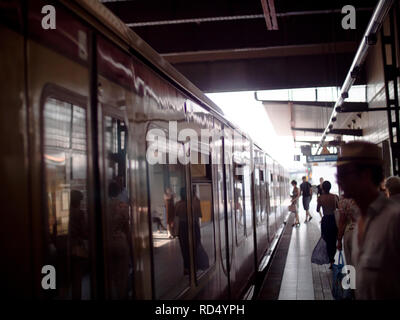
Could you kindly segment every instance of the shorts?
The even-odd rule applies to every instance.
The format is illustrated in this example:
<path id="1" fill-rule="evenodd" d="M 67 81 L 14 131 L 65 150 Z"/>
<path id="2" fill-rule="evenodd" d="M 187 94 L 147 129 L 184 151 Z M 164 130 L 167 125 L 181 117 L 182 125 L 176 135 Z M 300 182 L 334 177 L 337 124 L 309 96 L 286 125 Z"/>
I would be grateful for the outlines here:
<path id="1" fill-rule="evenodd" d="M 302 199 L 303 206 L 304 210 L 309 210 L 309 206 L 311 199 L 311 197 L 309 196 L 303 196 Z"/>

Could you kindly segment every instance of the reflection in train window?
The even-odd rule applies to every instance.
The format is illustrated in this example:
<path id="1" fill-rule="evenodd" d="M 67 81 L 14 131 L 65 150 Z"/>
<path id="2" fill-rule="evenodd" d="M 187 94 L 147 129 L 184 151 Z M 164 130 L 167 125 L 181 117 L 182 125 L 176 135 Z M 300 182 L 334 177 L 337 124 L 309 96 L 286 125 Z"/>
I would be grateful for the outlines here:
<path id="1" fill-rule="evenodd" d="M 127 128 L 125 124 L 122 120 L 107 115 L 103 117 L 104 132 L 105 172 L 106 204 L 106 247 L 108 279 L 111 299 L 127 299 L 133 297 L 133 283 L 132 230 L 132 226 L 131 209 L 129 197 L 128 164 L 126 151 L 127 139 Z"/>
<path id="2" fill-rule="evenodd" d="M 260 212 L 260 220 L 263 221 L 265 220 L 266 214 L 266 204 L 267 194 L 266 187 L 266 183 L 264 180 L 264 171 L 262 170 L 259 171 L 260 177 L 260 203 L 261 207 Z"/>
<path id="3" fill-rule="evenodd" d="M 243 175 L 241 174 L 234 174 L 234 212 L 235 216 L 236 230 L 236 240 L 237 246 L 244 239 L 245 235 L 246 221 L 244 203 L 244 194 Z M 234 173 L 236 172 L 236 169 L 242 170 L 242 166 L 236 164 L 234 171 Z"/>
<path id="4" fill-rule="evenodd" d="M 192 213 L 193 215 L 194 245 L 194 252 L 196 272 L 201 272 L 206 270 L 215 263 L 215 244 L 214 223 L 214 219 L 212 197 L 212 187 L 211 183 L 193 183 Z"/>
<path id="5" fill-rule="evenodd" d="M 174 298 L 186 288 L 189 284 L 190 259 L 189 254 L 189 238 L 187 206 L 187 197 L 185 167 L 179 164 L 149 164 L 148 168 L 149 176 L 150 202 L 153 248 L 154 275 L 155 287 L 155 297 L 158 299 L 165 299 Z"/>
<path id="6" fill-rule="evenodd" d="M 245 216 L 246 222 L 245 220 L 246 235 L 247 237 L 251 235 L 253 231 L 252 209 L 251 192 L 251 175 L 250 168 L 247 164 L 244 167 L 244 176 L 243 174 L 244 182 L 244 198 L 245 206 L 244 204 L 245 212 Z"/>
<path id="7" fill-rule="evenodd" d="M 45 102 L 43 110 L 43 149 L 47 203 L 46 220 L 48 233 L 46 238 L 49 263 L 56 268 L 57 282 L 54 297 L 58 299 L 90 299 L 89 238 L 87 193 L 87 146 L 86 109 L 79 106 L 52 98 L 48 98 Z"/>
<path id="8" fill-rule="evenodd" d="M 255 186 L 254 184 L 255 193 L 254 193 L 256 212 L 256 225 L 257 227 L 260 223 L 261 219 L 260 215 L 261 215 L 260 188 L 260 184 L 259 173 L 260 171 L 257 167 L 254 172 L 254 180 Z"/>

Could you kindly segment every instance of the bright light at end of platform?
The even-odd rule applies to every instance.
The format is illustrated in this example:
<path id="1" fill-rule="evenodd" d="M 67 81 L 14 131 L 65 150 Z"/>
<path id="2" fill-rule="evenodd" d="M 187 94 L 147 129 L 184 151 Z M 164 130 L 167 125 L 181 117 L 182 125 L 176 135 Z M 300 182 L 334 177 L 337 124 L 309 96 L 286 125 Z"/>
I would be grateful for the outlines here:
<path id="1" fill-rule="evenodd" d="M 211 93 L 206 95 L 212 100 L 223 110 L 225 117 L 240 128 L 244 132 L 250 136 L 254 142 L 258 145 L 272 157 L 286 167 L 293 166 L 294 150 L 293 136 L 278 136 L 274 130 L 267 114 L 261 102 L 255 100 L 254 95 L 254 91 L 246 91 L 244 92 L 235 92 Z"/>

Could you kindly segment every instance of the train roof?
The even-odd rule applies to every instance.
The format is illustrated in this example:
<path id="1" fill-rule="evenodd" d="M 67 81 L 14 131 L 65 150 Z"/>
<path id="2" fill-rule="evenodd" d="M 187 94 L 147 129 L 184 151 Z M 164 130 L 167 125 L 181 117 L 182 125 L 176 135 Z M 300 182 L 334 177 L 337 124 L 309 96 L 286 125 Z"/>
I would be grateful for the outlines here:
<path id="1" fill-rule="evenodd" d="M 179 72 L 165 59 L 116 16 L 106 7 L 100 2 L 93 0 L 63 0 L 62 2 L 69 6 L 74 3 L 83 8 L 91 15 L 95 18 L 104 26 L 128 45 L 133 50 L 132 54 L 138 55 L 152 66 L 157 72 L 161 74 L 173 83 L 187 95 L 195 100 L 205 108 L 216 116 L 216 118 L 237 131 L 275 161 L 272 157 L 256 144 L 250 136 L 244 132 L 236 125 L 227 119 L 221 109 L 197 87 L 183 75 Z"/>

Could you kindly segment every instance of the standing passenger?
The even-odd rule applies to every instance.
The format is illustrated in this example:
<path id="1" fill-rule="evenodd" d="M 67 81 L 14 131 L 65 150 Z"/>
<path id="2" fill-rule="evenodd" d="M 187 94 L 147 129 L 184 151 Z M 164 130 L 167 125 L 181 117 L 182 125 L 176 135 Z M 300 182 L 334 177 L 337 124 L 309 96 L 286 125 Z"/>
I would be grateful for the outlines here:
<path id="1" fill-rule="evenodd" d="M 303 183 L 300 186 L 300 195 L 302 195 L 302 199 L 303 207 L 306 212 L 306 218 L 304 222 L 305 223 L 307 222 L 307 217 L 309 217 L 309 219 L 308 221 L 311 221 L 312 217 L 310 213 L 309 212 L 309 206 L 312 196 L 312 187 L 310 183 L 306 181 L 306 177 L 304 175 L 302 178 Z"/>
<path id="2" fill-rule="evenodd" d="M 352 252 L 352 247 L 353 231 L 355 227 L 357 220 L 360 214 L 357 205 L 353 199 L 347 199 L 341 196 L 339 200 L 339 215 L 338 236 L 337 250 L 342 251 L 342 240 L 343 238 L 344 249 L 344 253 L 347 265 L 353 265 L 351 258 Z"/>
<path id="3" fill-rule="evenodd" d="M 392 200 L 396 202 L 396 203 L 400 205 L 400 178 L 396 176 L 392 176 L 387 179 L 385 184 L 387 192 L 387 196 Z"/>
<path id="4" fill-rule="evenodd" d="M 183 258 L 184 268 L 184 275 L 189 275 L 190 262 L 189 255 L 189 249 L 188 236 L 189 238 L 188 230 L 187 209 L 186 192 L 186 188 L 180 188 L 180 194 L 181 200 L 176 203 L 175 212 L 179 219 L 179 223 L 178 234 L 181 252 Z"/>
<path id="5" fill-rule="evenodd" d="M 323 207 L 323 215 L 321 223 L 321 235 L 327 245 L 327 251 L 330 261 L 330 265 L 329 269 L 332 269 L 332 265 L 334 261 L 334 257 L 336 252 L 337 228 L 335 218 L 335 211 L 338 206 L 338 195 L 330 194 L 331 184 L 329 181 L 324 181 L 322 185 L 323 193 L 317 200 L 317 210 L 320 214 L 320 208 Z"/>
<path id="6" fill-rule="evenodd" d="M 170 187 L 166 187 L 164 197 L 166 211 L 167 223 L 168 231 L 168 235 L 170 239 L 174 238 L 176 236 L 175 231 L 176 227 L 178 226 L 174 226 L 175 214 L 174 200 L 174 196 L 172 191 Z"/>
<path id="7" fill-rule="evenodd" d="M 324 180 L 321 176 L 320 179 L 320 183 L 317 187 L 317 200 L 323 193 L 322 185 L 324 181 Z M 321 222 L 322 220 L 322 215 L 320 211 L 319 213 L 321 218 Z"/>
<path id="8" fill-rule="evenodd" d="M 352 261 L 355 267 L 356 275 L 356 286 L 355 293 L 356 299 L 400 299 L 400 207 L 379 192 L 379 186 L 383 179 L 383 169 L 382 150 L 374 144 L 362 141 L 354 141 L 341 146 L 337 164 L 337 180 L 344 193 L 344 197 L 354 199 L 360 210 L 360 216 L 357 221 L 354 231 L 352 246 Z"/>
<path id="9" fill-rule="evenodd" d="M 297 182 L 294 180 L 292 180 L 291 183 L 293 187 L 293 189 L 291 197 L 292 198 L 291 203 L 292 208 L 293 206 L 294 211 L 291 211 L 295 213 L 295 223 L 291 226 L 298 226 L 300 225 L 298 211 L 299 203 L 298 205 L 298 200 L 300 196 L 299 188 L 297 186 Z"/>

